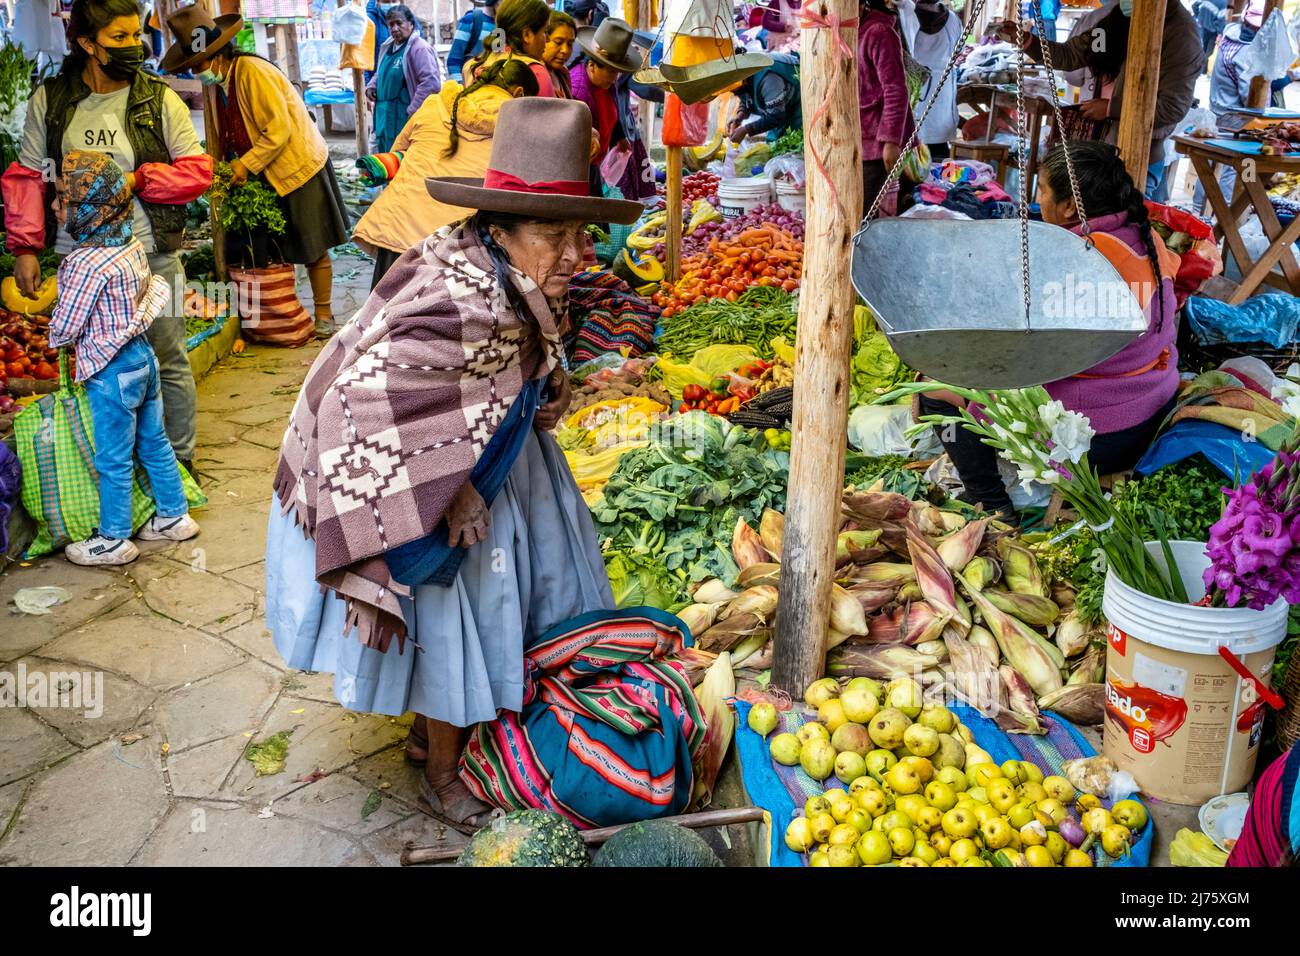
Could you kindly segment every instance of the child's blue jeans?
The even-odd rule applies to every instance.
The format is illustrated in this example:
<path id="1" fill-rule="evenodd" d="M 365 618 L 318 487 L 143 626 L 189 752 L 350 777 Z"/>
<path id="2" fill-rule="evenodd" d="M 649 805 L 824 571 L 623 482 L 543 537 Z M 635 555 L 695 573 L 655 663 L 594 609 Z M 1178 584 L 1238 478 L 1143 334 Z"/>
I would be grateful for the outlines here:
<path id="1" fill-rule="evenodd" d="M 99 478 L 100 511 L 99 534 L 112 538 L 130 538 L 133 532 L 131 499 L 135 455 L 147 474 L 159 517 L 178 517 L 189 511 L 179 472 L 179 467 L 164 428 L 158 361 L 145 336 L 139 335 L 126 344 L 106 367 L 89 378 L 85 383 L 93 419 L 95 444 L 95 463 Z"/>

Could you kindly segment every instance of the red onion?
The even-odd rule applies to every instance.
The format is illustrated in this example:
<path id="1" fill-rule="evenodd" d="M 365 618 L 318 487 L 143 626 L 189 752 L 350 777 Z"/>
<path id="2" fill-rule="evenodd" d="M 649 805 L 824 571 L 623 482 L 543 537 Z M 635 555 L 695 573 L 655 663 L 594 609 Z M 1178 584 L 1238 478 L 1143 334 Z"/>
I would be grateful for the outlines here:
<path id="1" fill-rule="evenodd" d="M 1071 816 L 1067 816 L 1058 826 L 1058 831 L 1062 838 L 1073 847 L 1077 847 L 1082 844 L 1086 836 L 1085 832 L 1080 823 Z"/>

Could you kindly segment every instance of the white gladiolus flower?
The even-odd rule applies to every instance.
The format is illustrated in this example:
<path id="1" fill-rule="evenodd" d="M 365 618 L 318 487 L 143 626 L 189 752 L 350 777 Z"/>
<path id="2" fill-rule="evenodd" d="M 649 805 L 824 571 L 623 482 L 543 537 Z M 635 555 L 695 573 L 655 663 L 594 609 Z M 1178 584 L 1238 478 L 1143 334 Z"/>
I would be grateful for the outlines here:
<path id="1" fill-rule="evenodd" d="M 1086 417 L 1074 412 L 1064 411 L 1051 427 L 1050 439 L 1052 443 L 1052 458 L 1062 462 L 1078 462 L 1088 453 L 1091 440 L 1095 433 Z"/>

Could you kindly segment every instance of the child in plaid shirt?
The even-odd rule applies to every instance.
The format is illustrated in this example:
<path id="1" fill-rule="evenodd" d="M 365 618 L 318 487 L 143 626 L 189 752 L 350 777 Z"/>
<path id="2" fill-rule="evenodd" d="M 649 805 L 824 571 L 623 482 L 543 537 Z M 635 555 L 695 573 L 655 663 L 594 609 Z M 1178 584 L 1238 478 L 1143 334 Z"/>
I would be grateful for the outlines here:
<path id="1" fill-rule="evenodd" d="M 140 552 L 132 541 L 131 495 L 135 457 L 147 474 L 156 505 L 155 513 L 137 533 L 142 540 L 185 540 L 196 536 L 200 526 L 190 517 L 177 461 L 164 429 L 158 362 L 144 333 L 169 302 L 166 282 L 150 273 L 146 251 L 132 235 L 131 197 L 123 171 L 109 156 L 100 153 L 74 150 L 65 154 L 56 207 L 58 219 L 79 246 L 61 262 L 57 275 L 61 293 L 49 328 L 50 346 L 75 345 L 77 379 L 85 383 L 94 424 L 95 464 L 99 480 L 100 514 L 99 527 L 89 539 L 68 545 L 64 555 L 77 565 L 121 565 L 134 560 Z"/>

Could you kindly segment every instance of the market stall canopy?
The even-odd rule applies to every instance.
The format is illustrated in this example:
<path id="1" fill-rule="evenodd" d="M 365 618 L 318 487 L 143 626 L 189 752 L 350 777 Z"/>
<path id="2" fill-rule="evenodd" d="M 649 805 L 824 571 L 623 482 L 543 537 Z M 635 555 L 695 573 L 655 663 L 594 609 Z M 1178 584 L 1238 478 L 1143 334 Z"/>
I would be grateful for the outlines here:
<path id="1" fill-rule="evenodd" d="M 938 382 L 969 387 L 992 388 L 1025 387 L 1062 379 L 1086 370 L 1114 355 L 1147 329 L 1147 319 L 1127 283 L 1094 244 L 1066 229 L 1040 222 L 1028 223 L 1030 289 L 1028 315 L 1022 304 L 1021 223 L 1016 220 L 959 221 L 889 218 L 870 222 L 854 239 L 852 277 L 855 288 L 874 312 L 892 347 L 907 364 Z"/>
<path id="2" fill-rule="evenodd" d="M 710 99 L 772 65 L 773 60 L 764 54 L 742 53 L 734 56 L 689 66 L 675 66 L 662 62 L 658 67 L 639 71 L 633 76 L 636 82 L 660 88 L 677 95 L 687 106 Z"/>

